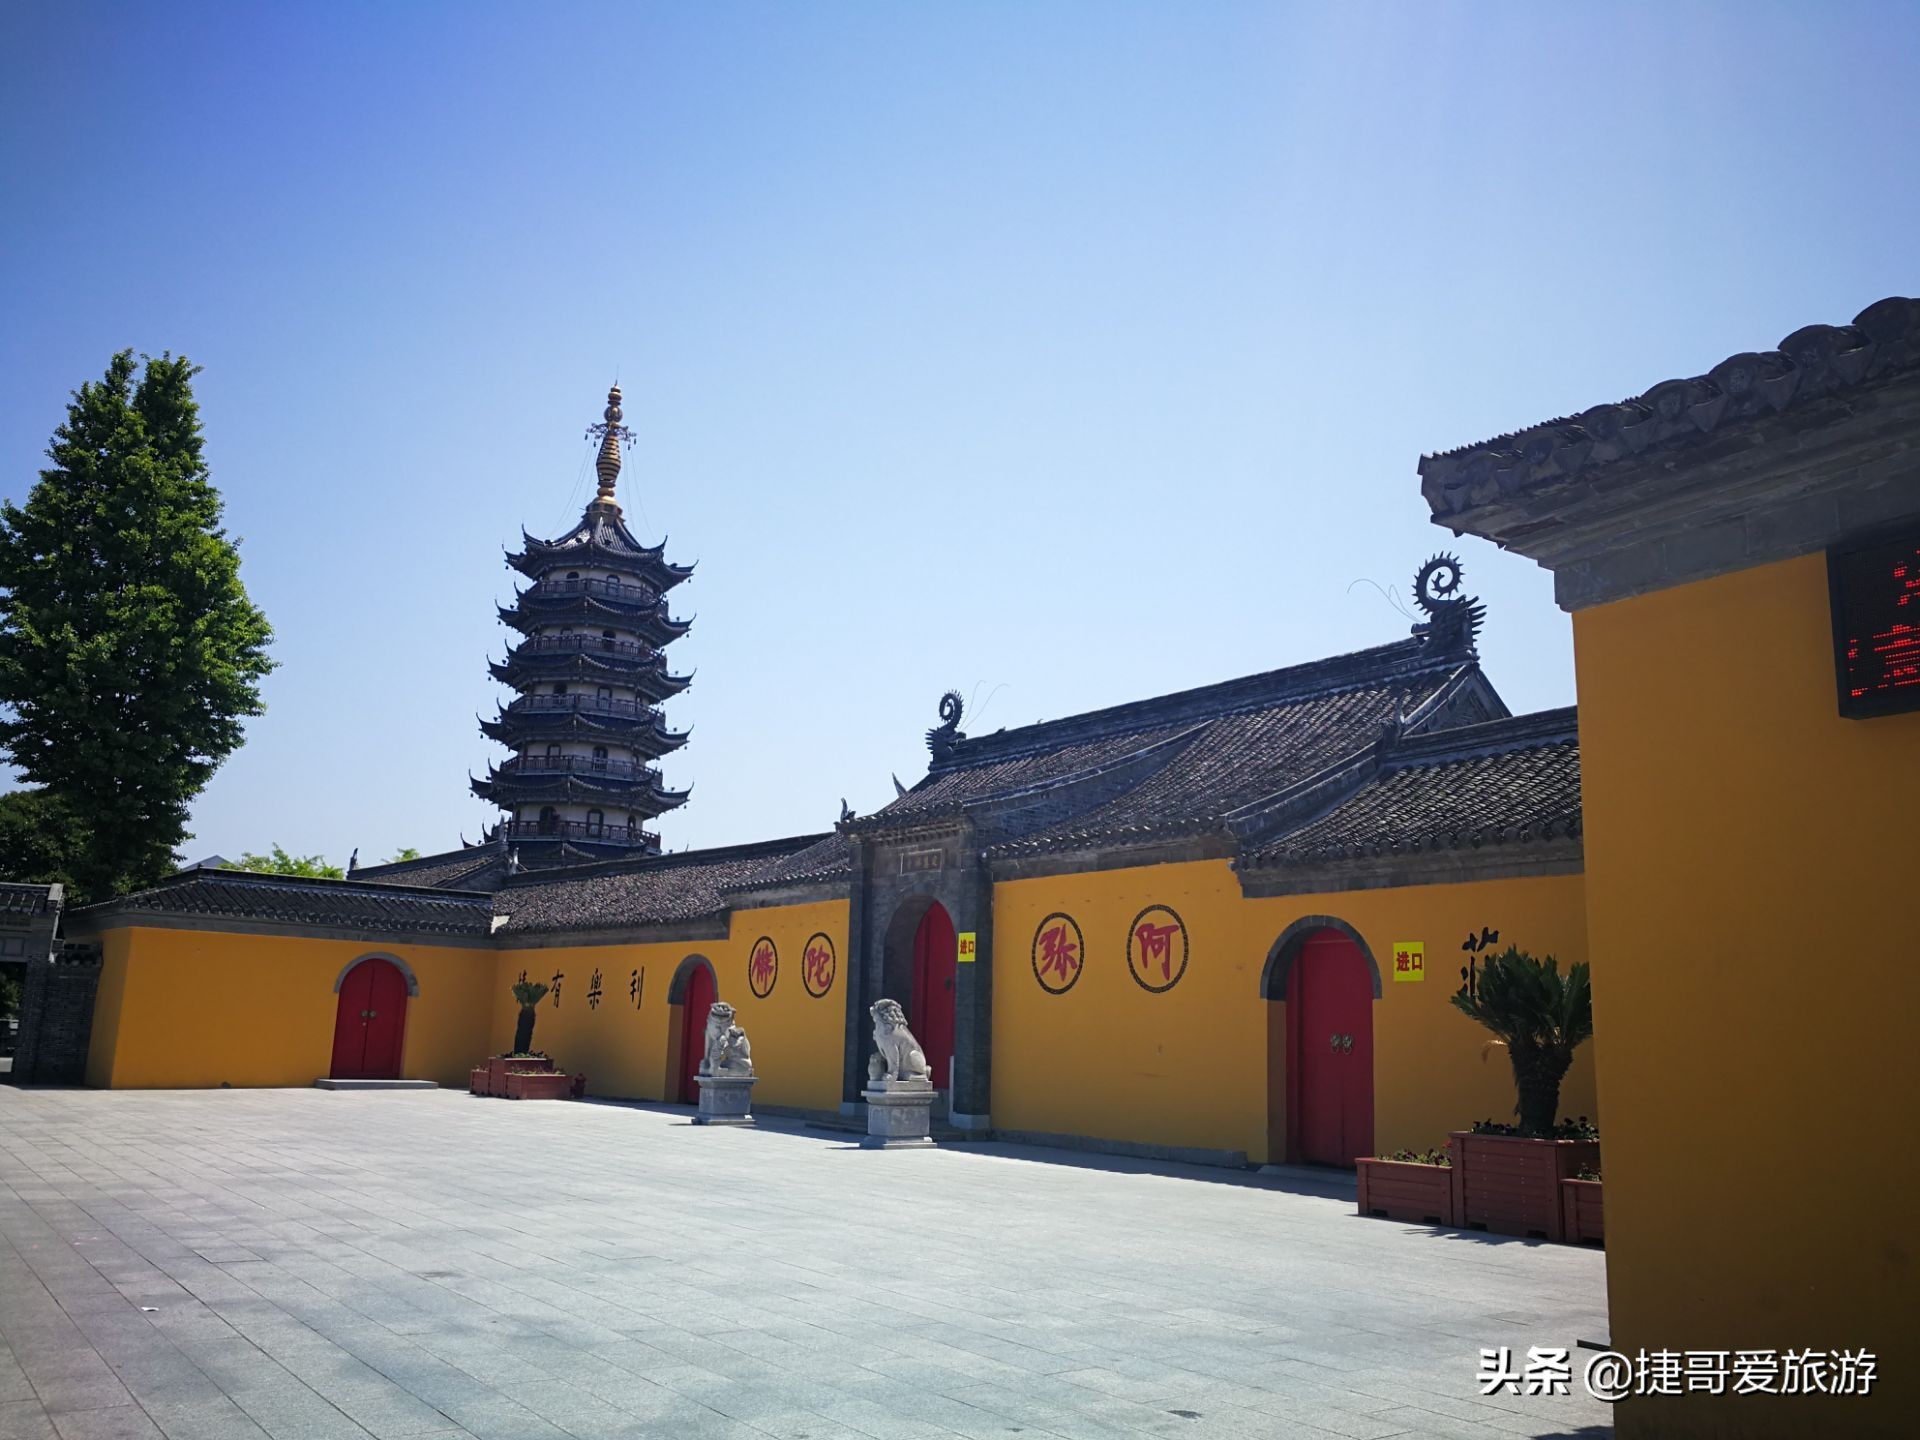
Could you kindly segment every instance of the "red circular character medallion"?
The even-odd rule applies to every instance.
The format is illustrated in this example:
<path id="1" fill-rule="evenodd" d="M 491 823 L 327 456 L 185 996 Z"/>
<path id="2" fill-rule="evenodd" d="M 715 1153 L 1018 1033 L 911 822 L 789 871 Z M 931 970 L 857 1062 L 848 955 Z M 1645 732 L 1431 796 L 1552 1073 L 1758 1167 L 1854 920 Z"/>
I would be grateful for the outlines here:
<path id="1" fill-rule="evenodd" d="M 1033 971 L 1040 986 L 1050 994 L 1064 994 L 1077 982 L 1084 966 L 1084 940 L 1079 926 L 1071 916 L 1057 912 L 1045 917 L 1036 929 L 1032 949 Z"/>
<path id="2" fill-rule="evenodd" d="M 809 995 L 819 999 L 826 996 L 832 988 L 837 972 L 837 956 L 833 940 L 824 933 L 815 933 L 807 941 L 803 951 L 803 985 Z"/>
<path id="3" fill-rule="evenodd" d="M 1187 966 L 1189 950 L 1187 931 L 1183 920 L 1170 907 L 1152 904 L 1138 914 L 1129 928 L 1127 939 L 1128 968 L 1135 981 L 1150 992 L 1159 993 L 1169 990 L 1181 979 Z"/>
<path id="4" fill-rule="evenodd" d="M 749 988 L 756 997 L 764 999 L 771 993 L 777 980 L 778 970 L 778 956 L 775 944 L 770 937 L 762 936 L 755 942 L 750 954 L 748 969 Z"/>

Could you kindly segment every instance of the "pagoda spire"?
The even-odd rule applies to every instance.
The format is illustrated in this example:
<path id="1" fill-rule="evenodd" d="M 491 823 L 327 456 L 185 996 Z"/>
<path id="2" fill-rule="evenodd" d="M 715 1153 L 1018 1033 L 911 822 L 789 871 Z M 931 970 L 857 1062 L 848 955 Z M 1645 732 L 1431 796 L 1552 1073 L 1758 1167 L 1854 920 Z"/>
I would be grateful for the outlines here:
<path id="1" fill-rule="evenodd" d="M 516 637 L 490 672 L 515 693 L 481 730 L 514 752 L 471 781 L 473 792 L 503 812 L 495 834 L 530 868 L 661 853 L 653 821 L 686 802 L 688 791 L 668 788 L 656 762 L 685 743 L 686 734 L 669 729 L 659 707 L 688 687 L 691 677 L 670 671 L 664 650 L 690 628 L 668 610 L 667 592 L 690 577 L 692 567 L 667 562 L 663 546 L 645 546 L 628 530 L 615 497 L 623 450 L 634 437 L 622 423 L 621 392 L 617 384 L 609 389 L 603 422 L 588 427 L 587 438 L 597 441 L 598 492 L 572 530 L 551 541 L 524 535 L 522 550 L 506 557 L 508 565 L 533 582 L 498 613 Z"/>
<path id="2" fill-rule="evenodd" d="M 622 392 L 616 383 L 609 389 L 603 422 L 588 426 L 587 438 L 601 441 L 596 463 L 599 485 L 594 504 L 619 509 L 615 495 L 617 481 L 622 465 L 622 446 L 632 444 L 634 438 L 631 430 L 623 425 Z"/>

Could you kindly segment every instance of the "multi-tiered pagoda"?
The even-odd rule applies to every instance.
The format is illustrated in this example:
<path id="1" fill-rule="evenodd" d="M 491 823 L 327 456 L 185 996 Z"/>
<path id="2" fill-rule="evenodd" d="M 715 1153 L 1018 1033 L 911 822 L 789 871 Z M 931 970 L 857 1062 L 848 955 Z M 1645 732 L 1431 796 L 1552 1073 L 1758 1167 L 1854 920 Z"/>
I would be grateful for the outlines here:
<path id="1" fill-rule="evenodd" d="M 658 852 L 661 842 L 650 822 L 685 801 L 688 792 L 667 790 L 654 763 L 687 739 L 664 724 L 658 705 L 686 688 L 690 679 L 668 672 L 663 648 L 690 628 L 669 616 L 665 594 L 693 571 L 664 560 L 663 548 L 642 546 L 625 526 L 615 494 L 624 444 L 630 444 L 617 386 L 609 391 L 604 423 L 590 427 L 588 435 L 601 441 L 596 461 L 599 489 L 576 528 L 552 542 L 523 535 L 523 547 L 507 563 L 533 582 L 498 614 L 521 637 L 491 673 L 518 693 L 482 731 L 515 752 L 472 783 L 475 794 L 503 809 L 502 832 L 527 866 L 566 864 Z"/>

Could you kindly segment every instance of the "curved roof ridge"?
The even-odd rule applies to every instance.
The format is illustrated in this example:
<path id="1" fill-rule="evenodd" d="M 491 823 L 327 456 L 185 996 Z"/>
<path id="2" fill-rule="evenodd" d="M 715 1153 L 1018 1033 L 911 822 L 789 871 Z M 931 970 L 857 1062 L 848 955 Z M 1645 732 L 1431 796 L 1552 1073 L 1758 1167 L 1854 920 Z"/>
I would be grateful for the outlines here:
<path id="1" fill-rule="evenodd" d="M 1410 638 L 1348 653 L 1142 699 L 955 742 L 949 760 L 930 766 L 929 775 L 1146 729 L 1222 718 L 1302 699 L 1317 698 L 1445 668 L 1474 668 L 1472 657 L 1451 649 L 1435 651 L 1425 641 Z"/>
<path id="2" fill-rule="evenodd" d="M 1442 521 L 1478 505 L 1511 499 L 1515 493 L 1556 483 L 1658 447 L 1702 439 L 1730 420 L 1778 412 L 1812 397 L 1857 387 L 1920 367 L 1920 299 L 1892 295 L 1864 308 L 1849 325 L 1807 325 L 1780 340 L 1777 350 L 1731 354 L 1703 374 L 1664 380 L 1638 395 L 1422 457 L 1418 466 L 1423 492 L 1435 517 Z"/>
<path id="3" fill-rule="evenodd" d="M 1389 768 L 1444 763 L 1496 753 L 1506 753 L 1578 741 L 1577 706 L 1567 706 L 1419 733 L 1395 736 L 1388 744 L 1386 759 Z"/>
<path id="4" fill-rule="evenodd" d="M 679 868 L 761 857 L 774 858 L 809 848 L 834 834 L 829 831 L 697 850 L 653 853 L 610 860 L 601 860 L 570 866 L 545 867 L 521 871 L 509 880 L 506 890 L 510 891 L 560 880 Z"/>

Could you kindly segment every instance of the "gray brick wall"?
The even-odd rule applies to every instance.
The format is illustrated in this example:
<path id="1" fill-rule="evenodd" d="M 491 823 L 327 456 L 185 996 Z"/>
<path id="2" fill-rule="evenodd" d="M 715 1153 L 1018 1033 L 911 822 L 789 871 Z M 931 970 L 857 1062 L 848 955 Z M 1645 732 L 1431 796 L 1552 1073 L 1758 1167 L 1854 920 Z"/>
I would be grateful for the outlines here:
<path id="1" fill-rule="evenodd" d="M 15 1083 L 78 1085 L 83 1083 L 101 965 L 98 946 L 70 944 L 61 946 L 55 954 L 30 958 L 25 967 L 19 1040 L 12 1073 Z"/>

